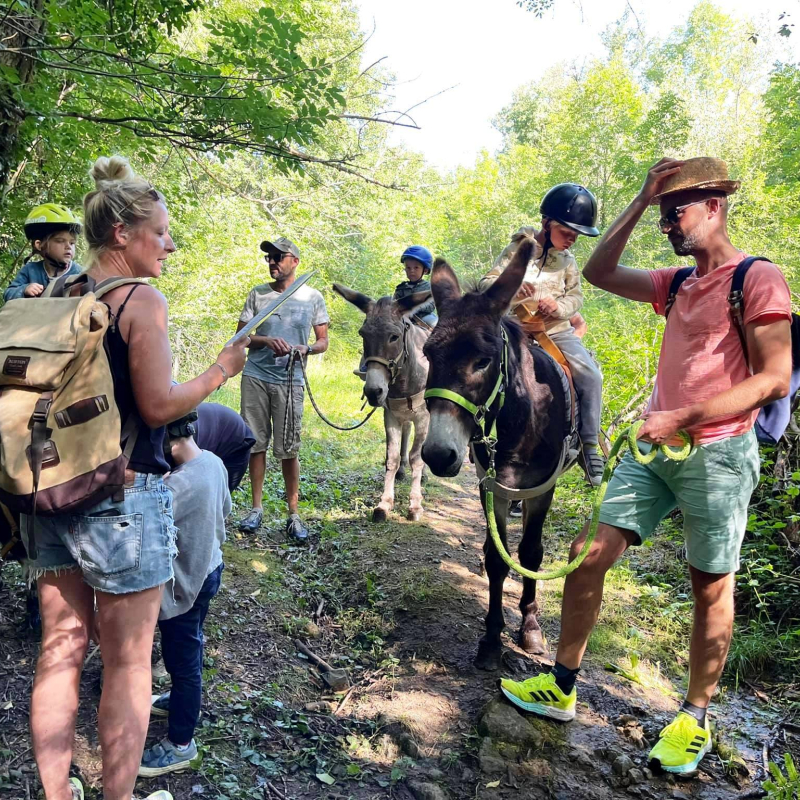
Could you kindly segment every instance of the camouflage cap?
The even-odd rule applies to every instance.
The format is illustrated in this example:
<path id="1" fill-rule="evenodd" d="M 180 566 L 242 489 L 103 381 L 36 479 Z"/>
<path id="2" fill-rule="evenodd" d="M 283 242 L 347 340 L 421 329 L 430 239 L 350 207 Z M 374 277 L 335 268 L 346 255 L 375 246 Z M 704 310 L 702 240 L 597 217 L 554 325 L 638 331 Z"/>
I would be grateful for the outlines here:
<path id="1" fill-rule="evenodd" d="M 299 259 L 300 257 L 300 252 L 298 247 L 291 241 L 284 237 L 280 237 L 273 241 L 263 241 L 260 246 L 261 250 L 266 253 L 277 251 L 281 253 L 289 253 Z"/>

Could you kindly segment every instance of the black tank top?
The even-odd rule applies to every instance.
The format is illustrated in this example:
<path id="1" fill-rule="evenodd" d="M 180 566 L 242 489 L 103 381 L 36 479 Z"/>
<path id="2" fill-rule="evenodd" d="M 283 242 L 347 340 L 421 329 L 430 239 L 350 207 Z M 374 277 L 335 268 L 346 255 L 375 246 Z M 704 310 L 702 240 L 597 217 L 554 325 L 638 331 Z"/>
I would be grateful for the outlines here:
<path id="1" fill-rule="evenodd" d="M 129 354 L 128 344 L 124 341 L 119 330 L 119 321 L 130 297 L 140 284 L 133 286 L 118 310 L 115 319 L 106 334 L 106 344 L 114 385 L 115 400 L 120 413 L 121 423 L 123 427 L 131 413 L 138 414 L 131 383 L 128 358 Z M 163 446 L 166 430 L 165 426 L 153 429 L 138 419 L 139 433 L 127 468 L 143 473 L 163 474 L 169 471 L 170 467 L 164 457 Z"/>

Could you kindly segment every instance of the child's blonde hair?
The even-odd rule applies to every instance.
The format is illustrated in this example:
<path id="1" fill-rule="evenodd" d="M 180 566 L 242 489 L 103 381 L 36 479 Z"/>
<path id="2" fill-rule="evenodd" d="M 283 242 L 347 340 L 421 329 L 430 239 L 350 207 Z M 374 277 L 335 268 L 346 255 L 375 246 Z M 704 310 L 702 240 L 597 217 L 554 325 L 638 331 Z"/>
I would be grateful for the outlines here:
<path id="1" fill-rule="evenodd" d="M 110 157 L 99 157 L 89 173 L 97 188 L 84 196 L 84 233 L 89 246 L 87 260 L 90 264 L 111 247 L 114 226 L 121 223 L 130 230 L 134 230 L 151 217 L 155 204 L 164 201 L 164 197 L 144 177 L 136 175 L 126 158 L 117 155 Z"/>

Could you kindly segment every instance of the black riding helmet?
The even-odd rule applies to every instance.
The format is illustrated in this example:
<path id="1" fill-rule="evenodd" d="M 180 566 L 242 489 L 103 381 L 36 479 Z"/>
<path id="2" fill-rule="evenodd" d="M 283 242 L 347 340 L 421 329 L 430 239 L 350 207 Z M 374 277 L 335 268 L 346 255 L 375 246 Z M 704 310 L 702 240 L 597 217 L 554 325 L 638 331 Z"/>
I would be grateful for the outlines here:
<path id="1" fill-rule="evenodd" d="M 595 226 L 597 215 L 597 201 L 593 194 L 583 186 L 572 183 L 562 183 L 551 188 L 543 198 L 540 208 L 541 216 L 549 218 L 581 234 L 591 237 L 599 236 L 600 232 Z"/>

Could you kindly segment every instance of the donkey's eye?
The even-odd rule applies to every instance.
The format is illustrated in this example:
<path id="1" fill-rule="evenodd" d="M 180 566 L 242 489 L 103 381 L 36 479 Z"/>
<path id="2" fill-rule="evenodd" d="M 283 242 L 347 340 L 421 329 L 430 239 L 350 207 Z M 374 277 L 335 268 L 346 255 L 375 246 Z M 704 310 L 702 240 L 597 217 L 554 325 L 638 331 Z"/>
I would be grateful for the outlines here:
<path id="1" fill-rule="evenodd" d="M 492 362 L 492 358 L 482 358 L 474 363 L 474 369 L 477 370 L 481 370 L 481 371 L 486 369 L 490 366 Z"/>
<path id="2" fill-rule="evenodd" d="M 389 338 L 389 342 L 392 343 L 397 341 L 400 337 L 396 334 L 392 334 Z"/>

